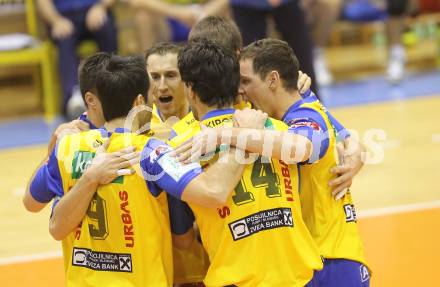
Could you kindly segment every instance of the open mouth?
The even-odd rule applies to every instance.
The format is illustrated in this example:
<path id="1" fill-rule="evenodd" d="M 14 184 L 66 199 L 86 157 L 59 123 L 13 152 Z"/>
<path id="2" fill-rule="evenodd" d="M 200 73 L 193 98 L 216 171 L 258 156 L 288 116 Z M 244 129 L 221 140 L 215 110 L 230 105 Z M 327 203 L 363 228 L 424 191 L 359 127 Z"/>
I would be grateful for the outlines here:
<path id="1" fill-rule="evenodd" d="M 163 97 L 159 97 L 159 101 L 162 103 L 168 103 L 172 101 L 173 99 L 173 97 L 171 96 L 161 96 Z"/>

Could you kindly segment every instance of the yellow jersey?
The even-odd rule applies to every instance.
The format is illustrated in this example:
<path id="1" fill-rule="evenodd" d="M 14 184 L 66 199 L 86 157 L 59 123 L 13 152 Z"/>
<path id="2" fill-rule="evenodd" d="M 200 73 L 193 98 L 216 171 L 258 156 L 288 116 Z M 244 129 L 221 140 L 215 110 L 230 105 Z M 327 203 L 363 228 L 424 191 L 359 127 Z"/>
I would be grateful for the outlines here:
<path id="1" fill-rule="evenodd" d="M 62 242 L 67 286 L 113 286 L 117 287 L 162 286 L 172 286 L 173 273 L 171 247 L 171 237 L 167 201 L 165 193 L 161 193 L 158 197 L 154 197 L 149 191 L 145 181 L 142 176 L 133 175 L 119 177 L 109 184 L 99 187 L 92 200 L 86 214 L 79 227 L 67 236 Z M 62 194 L 66 194 L 73 187 L 93 158 L 96 150 L 102 143 L 107 134 L 104 130 L 93 130 L 86 132 L 64 137 L 56 147 L 56 157 L 52 156 L 48 164 L 53 173 L 59 178 L 59 183 Z M 141 151 L 150 138 L 149 136 L 115 132 L 111 134 L 108 152 L 116 151 L 128 146 L 135 146 L 137 151 Z M 133 167 L 141 175 L 139 164 Z"/>
<path id="2" fill-rule="evenodd" d="M 336 132 L 325 108 L 315 96 L 310 96 L 292 106 L 283 118 L 291 130 L 306 127 L 325 132 L 327 136 L 324 141 L 320 142 L 316 149 L 321 153 L 317 161 L 313 163 L 300 165 L 300 194 L 303 218 L 314 239 L 318 245 L 323 258 L 334 258 L 354 260 L 366 265 L 363 248 L 358 229 L 355 208 L 349 191 L 341 200 L 337 201 L 333 198 L 328 182 L 335 177 L 329 170 L 337 165 L 336 140 Z"/>
<path id="3" fill-rule="evenodd" d="M 184 118 L 173 125 L 172 128 L 170 136 L 171 139 L 178 135 L 180 135 L 188 131 L 192 131 L 190 130 L 194 127 L 198 127 L 199 123 L 195 118 L 193 112 L 189 112 Z M 250 102 L 242 101 L 235 105 L 234 104 L 234 109 L 241 110 L 247 108 L 251 108 L 251 106 Z"/>
<path id="4" fill-rule="evenodd" d="M 191 283 L 196 282 L 202 282 L 205 277 L 209 265 L 209 261 L 203 247 L 200 243 L 194 242 L 188 250 L 180 250 L 174 247 L 173 248 L 174 281 L 175 284 Z M 153 105 L 151 124 L 151 129 L 154 133 L 156 137 L 166 141 L 170 137 L 174 137 L 174 130 L 182 132 L 192 125 L 197 123 L 191 111 L 181 120 L 174 125 L 172 130 L 169 123 L 162 120 L 160 113 L 156 105 Z"/>
<path id="5" fill-rule="evenodd" d="M 298 190 L 298 171 L 296 165 L 288 165 L 279 160 L 269 159 L 261 159 L 246 166 L 241 180 L 229 197 L 225 206 L 217 209 L 211 209 L 189 203 L 195 215 L 201 234 L 203 244 L 208 253 L 211 264 L 209 268 L 204 282 L 206 286 L 222 286 L 234 284 L 241 287 L 252 286 L 304 286 L 311 280 L 314 270 L 322 269 L 322 263 L 317 247 L 313 241 L 302 219 Z M 208 127 L 214 127 L 220 125 L 232 125 L 233 109 L 211 111 L 200 122 Z M 170 142 L 170 146 L 177 146 L 200 131 L 200 126 L 191 128 L 191 132 L 173 138 Z M 276 120 L 272 120 L 274 128 L 284 124 Z M 201 163 L 206 169 L 211 161 Z"/>

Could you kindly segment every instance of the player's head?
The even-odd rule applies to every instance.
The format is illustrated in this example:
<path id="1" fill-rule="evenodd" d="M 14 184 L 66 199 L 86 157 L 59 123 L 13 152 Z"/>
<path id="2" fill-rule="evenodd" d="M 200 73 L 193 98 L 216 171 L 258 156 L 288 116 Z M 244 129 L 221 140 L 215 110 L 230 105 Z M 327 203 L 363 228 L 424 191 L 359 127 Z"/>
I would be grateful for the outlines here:
<path id="1" fill-rule="evenodd" d="M 240 93 L 242 93 L 244 98 L 252 102 L 255 107 L 266 112 L 271 116 L 274 114 L 274 104 L 278 95 L 283 92 L 291 93 L 297 91 L 297 87 L 299 64 L 297 59 L 293 51 L 286 42 L 274 39 L 263 39 L 252 43 L 243 49 L 241 53 L 240 64 L 241 81 L 240 82 Z"/>
<path id="2" fill-rule="evenodd" d="M 88 112 L 89 116 L 95 120 L 97 126 L 102 126 L 105 122 L 102 110 L 101 102 L 97 96 L 96 85 L 96 80 L 99 73 L 105 68 L 109 61 L 111 57 L 109 53 L 99 52 L 101 53 L 96 53 L 82 61 L 79 67 L 78 72 L 79 85 L 82 96 Z"/>
<path id="3" fill-rule="evenodd" d="M 157 43 L 147 50 L 145 59 L 146 61 L 147 69 L 151 82 L 150 93 L 153 97 L 154 102 L 164 119 L 166 119 L 172 116 L 180 117 L 179 113 L 187 114 L 188 105 L 183 92 L 183 86 L 177 64 L 177 58 L 178 54 L 181 49 L 181 46 L 171 43 Z"/>
<path id="4" fill-rule="evenodd" d="M 120 56 L 112 55 L 107 66 L 97 76 L 96 84 L 97 88 L 97 94 L 102 104 L 104 117 L 107 122 L 114 119 L 126 117 L 134 106 L 142 105 L 148 102 L 147 96 L 149 85 L 149 81 L 143 58 L 135 56 Z M 149 119 L 143 118 L 143 122 Z M 141 116 L 146 116 L 146 113 Z"/>
<path id="5" fill-rule="evenodd" d="M 212 42 L 204 40 L 191 42 L 179 52 L 178 63 L 179 69 L 182 79 L 185 84 L 186 95 L 196 118 L 198 118 L 198 108 L 202 106 L 206 106 L 210 108 L 224 108 L 231 107 L 236 99 L 238 91 L 240 75 L 238 59 L 232 51 Z"/>
<path id="6" fill-rule="evenodd" d="M 207 16 L 197 23 L 191 30 L 189 36 L 188 41 L 197 41 L 201 39 L 205 39 L 222 46 L 238 54 L 242 47 L 243 43 L 242 37 L 238 27 L 233 21 L 223 17 L 217 16 Z"/>

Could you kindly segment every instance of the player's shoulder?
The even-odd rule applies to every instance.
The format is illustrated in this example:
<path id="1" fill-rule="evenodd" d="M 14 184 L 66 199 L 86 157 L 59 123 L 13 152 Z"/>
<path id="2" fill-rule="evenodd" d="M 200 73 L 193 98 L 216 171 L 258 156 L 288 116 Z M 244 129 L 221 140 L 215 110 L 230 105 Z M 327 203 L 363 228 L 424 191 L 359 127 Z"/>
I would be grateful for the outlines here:
<path id="1" fill-rule="evenodd" d="M 285 130 L 289 127 L 283 121 L 272 118 L 268 117 L 265 124 L 265 129 L 281 130 Z"/>
<path id="2" fill-rule="evenodd" d="M 174 131 L 175 135 L 178 135 L 186 131 L 186 130 L 194 125 L 197 125 L 197 121 L 198 122 L 195 118 L 192 112 L 189 112 L 189 113 L 176 123 L 172 126 L 172 130 Z"/>
<path id="3" fill-rule="evenodd" d="M 106 131 L 101 129 L 94 129 L 96 130 L 91 130 L 78 133 L 70 134 L 62 136 L 58 142 L 56 146 L 56 152 L 57 156 L 65 155 L 75 152 L 79 150 L 90 151 L 95 149 L 101 145 L 103 141 L 103 139 L 106 135 Z"/>
<path id="4" fill-rule="evenodd" d="M 286 113 L 283 118 L 283 122 L 288 126 L 291 127 L 299 123 L 308 122 L 314 122 L 324 127 L 326 126 L 324 117 L 325 113 L 321 108 L 320 102 L 305 100 L 301 100 L 301 101 L 293 105 Z"/>
<path id="5" fill-rule="evenodd" d="M 179 133 L 175 133 L 172 135 L 174 136 L 169 139 L 167 143 L 172 147 L 176 147 L 178 146 L 192 137 L 200 131 L 200 126 L 196 123 L 198 123 L 196 120 L 196 122 L 186 128 Z"/>

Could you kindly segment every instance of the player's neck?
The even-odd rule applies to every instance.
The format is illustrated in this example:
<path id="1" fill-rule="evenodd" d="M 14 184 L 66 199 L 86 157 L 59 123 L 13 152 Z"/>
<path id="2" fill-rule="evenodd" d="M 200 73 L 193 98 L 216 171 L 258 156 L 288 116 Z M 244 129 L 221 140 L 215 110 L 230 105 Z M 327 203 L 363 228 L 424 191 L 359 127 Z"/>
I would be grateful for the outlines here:
<path id="1" fill-rule="evenodd" d="M 88 119 L 94 126 L 99 127 L 103 126 L 105 124 L 102 119 L 102 117 L 98 117 L 96 113 L 92 111 L 88 110 L 87 111 L 87 117 Z"/>
<path id="2" fill-rule="evenodd" d="M 173 114 L 169 114 L 163 113 L 161 111 L 162 116 L 162 120 L 165 122 L 166 121 L 171 117 L 175 116 L 176 117 L 180 120 L 184 118 L 189 112 L 189 104 L 186 100 L 185 102 L 182 106 L 177 112 L 178 113 Z"/>
<path id="3" fill-rule="evenodd" d="M 134 121 L 130 123 L 126 122 L 126 117 L 122 117 L 111 120 L 105 123 L 104 126 L 106 130 L 112 132 L 116 130 L 118 128 L 123 128 L 127 127 L 131 130 L 129 131 L 135 131 L 139 129 L 139 125 L 138 121 L 134 120 Z"/>
<path id="4" fill-rule="evenodd" d="M 200 104 L 202 105 L 200 105 L 196 107 L 199 120 L 199 121 L 205 117 L 207 113 L 208 113 L 211 111 L 223 109 L 233 108 L 233 106 L 220 107 L 212 106 L 210 107 L 206 105 Z"/>
<path id="5" fill-rule="evenodd" d="M 290 107 L 295 103 L 301 100 L 302 99 L 298 91 L 289 92 L 284 90 L 280 92 L 276 98 L 275 105 L 275 109 L 274 116 L 272 116 L 276 119 L 281 120 L 282 118 Z"/>

